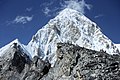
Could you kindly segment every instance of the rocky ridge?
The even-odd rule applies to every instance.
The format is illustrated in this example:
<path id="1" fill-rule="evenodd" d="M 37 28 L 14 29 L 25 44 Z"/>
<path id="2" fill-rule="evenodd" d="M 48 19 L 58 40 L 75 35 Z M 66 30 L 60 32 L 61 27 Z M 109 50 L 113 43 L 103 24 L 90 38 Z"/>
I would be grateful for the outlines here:
<path id="1" fill-rule="evenodd" d="M 87 49 L 82 47 L 76 46 L 72 44 L 59 43 L 57 46 L 57 60 L 54 67 L 49 70 L 48 74 L 43 77 L 42 80 L 120 80 L 120 55 L 111 55 L 107 54 L 103 51 L 99 52 L 92 50 Z"/>
<path id="2" fill-rule="evenodd" d="M 57 53 L 57 59 L 55 64 L 54 67 L 51 67 L 51 65 L 48 61 L 44 61 L 42 60 L 37 56 L 36 56 L 31 60 L 26 54 L 22 52 L 19 46 L 15 42 L 13 46 L 4 55 L 0 57 L 0 80 L 120 80 L 120 55 L 117 54 L 111 55 L 108 54 L 103 51 L 100 52 L 84 48 L 85 47 L 79 47 L 79 46 L 68 43 L 58 43 L 57 46 L 57 50 L 56 55 Z"/>
<path id="3" fill-rule="evenodd" d="M 21 49 L 20 45 L 16 43 L 13 43 L 13 46 L 12 46 L 6 51 L 4 55 L 0 56 L 0 80 L 38 80 L 43 76 L 48 73 L 50 67 L 50 63 L 48 62 L 46 62 L 42 60 L 37 56 L 36 56 L 31 60 L 29 56 L 26 55 L 26 53 L 24 53 Z"/>

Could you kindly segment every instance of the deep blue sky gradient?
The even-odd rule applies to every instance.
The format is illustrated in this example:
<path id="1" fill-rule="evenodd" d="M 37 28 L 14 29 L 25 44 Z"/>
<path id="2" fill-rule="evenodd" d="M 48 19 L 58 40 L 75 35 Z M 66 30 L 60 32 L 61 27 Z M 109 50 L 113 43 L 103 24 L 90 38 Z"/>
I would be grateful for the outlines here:
<path id="1" fill-rule="evenodd" d="M 57 8 L 61 7 L 60 6 L 60 2 L 63 0 L 0 0 L 0 47 L 1 47 L 7 44 L 13 40 L 17 38 L 19 39 L 21 43 L 26 44 L 30 41 L 33 35 L 52 18 L 56 17 L 55 16 L 56 11 L 59 11 L 59 9 L 50 13 L 51 16 L 46 16 L 43 12 L 43 11 L 46 5 L 47 6 L 51 9 L 54 8 L 58 7 Z M 87 13 L 85 15 L 93 21 L 97 23 L 100 27 L 101 28 L 103 33 L 115 43 L 120 43 L 120 25 L 119 27 L 120 19 L 120 0 L 84 0 L 88 3 L 92 5 L 92 9 L 90 11 L 88 10 L 84 11 Z M 33 16 L 33 20 L 25 24 L 19 24 L 21 23 L 16 24 L 14 23 L 13 25 L 12 21 L 17 17 L 15 16 Z M 32 10 L 31 11 L 27 11 L 26 8 L 32 8 Z M 48 3 L 50 3 L 53 2 L 52 5 L 48 5 Z M 95 18 L 95 16 L 101 16 L 99 17 Z"/>

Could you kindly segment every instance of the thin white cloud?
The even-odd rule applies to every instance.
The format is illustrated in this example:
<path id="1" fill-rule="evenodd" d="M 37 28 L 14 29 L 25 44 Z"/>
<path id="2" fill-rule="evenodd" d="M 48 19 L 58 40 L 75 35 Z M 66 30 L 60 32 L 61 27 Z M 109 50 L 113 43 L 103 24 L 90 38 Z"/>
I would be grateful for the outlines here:
<path id="1" fill-rule="evenodd" d="M 91 10 L 89 9 L 91 9 L 91 5 L 86 3 L 84 0 L 79 1 L 77 0 L 70 0 L 68 1 L 63 1 L 65 2 L 61 4 L 61 5 L 63 9 L 66 8 L 70 8 L 78 11 L 82 13 L 83 14 L 85 14 L 85 9 Z"/>
<path id="2" fill-rule="evenodd" d="M 17 23 L 26 24 L 26 23 L 31 21 L 33 18 L 33 16 L 17 16 L 12 22 L 12 23 L 16 23 L 17 25 Z"/>
<path id="3" fill-rule="evenodd" d="M 83 14 L 85 14 L 85 9 L 86 9 L 90 10 L 92 6 L 92 5 L 86 3 L 85 0 L 60 0 L 59 4 L 57 4 L 61 6 L 59 7 L 51 8 L 51 5 L 52 7 L 54 3 L 53 2 L 52 0 L 50 3 L 43 3 L 41 6 L 45 8 L 42 10 L 45 15 L 48 16 L 54 16 L 60 12 L 62 10 L 66 8 L 70 8 L 78 11 L 82 13 Z"/>
<path id="4" fill-rule="evenodd" d="M 55 16 L 58 12 L 56 11 L 61 9 L 62 8 L 55 7 L 51 9 L 52 8 L 46 7 L 41 11 L 48 17 L 53 16 Z"/>
<path id="5" fill-rule="evenodd" d="M 31 10 L 32 12 L 32 7 L 28 8 L 26 8 L 26 11 L 30 12 Z"/>
<path id="6" fill-rule="evenodd" d="M 101 14 L 98 15 L 93 18 L 99 18 L 104 16 Z"/>
<path id="7" fill-rule="evenodd" d="M 54 4 L 52 3 L 55 1 L 50 1 L 52 2 L 47 3 L 49 2 L 41 4 L 40 7 L 43 7 L 42 11 L 45 15 L 49 17 L 49 16 L 53 15 L 50 13 L 53 12 L 54 8 L 50 9 L 50 6 Z"/>
<path id="8" fill-rule="evenodd" d="M 49 11 L 50 12 L 52 11 L 47 7 L 45 7 L 45 9 L 43 11 L 45 15 L 49 15 Z"/>
<path id="9" fill-rule="evenodd" d="M 49 6 L 50 6 L 55 2 L 53 1 L 49 2 L 46 2 L 40 5 L 40 7 Z"/>

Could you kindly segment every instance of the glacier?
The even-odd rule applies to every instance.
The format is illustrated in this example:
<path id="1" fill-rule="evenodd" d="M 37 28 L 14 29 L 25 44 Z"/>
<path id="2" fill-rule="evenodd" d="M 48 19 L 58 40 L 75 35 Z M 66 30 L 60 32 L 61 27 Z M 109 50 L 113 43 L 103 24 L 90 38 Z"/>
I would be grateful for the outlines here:
<path id="1" fill-rule="evenodd" d="M 93 50 L 98 51 L 104 51 L 109 54 L 113 55 L 114 54 L 119 54 L 120 52 L 120 47 L 116 44 L 115 44 L 107 37 L 103 34 L 100 28 L 97 24 L 86 17 L 86 16 L 79 12 L 75 10 L 69 8 L 65 8 L 67 9 L 62 10 L 56 17 L 52 19 L 44 26 L 39 30 L 38 31 L 35 35 L 33 35 L 32 39 L 28 44 L 28 45 L 21 44 L 17 39 L 10 43 L 4 47 L 0 49 L 0 56 L 3 54 L 7 47 L 8 48 L 14 43 L 18 43 L 18 46 L 19 44 L 24 52 L 32 58 L 35 56 L 39 56 L 40 58 L 44 60 L 48 60 L 52 65 L 53 67 L 55 63 L 57 58 L 56 52 L 57 48 L 57 43 L 71 43 L 78 46 Z"/>

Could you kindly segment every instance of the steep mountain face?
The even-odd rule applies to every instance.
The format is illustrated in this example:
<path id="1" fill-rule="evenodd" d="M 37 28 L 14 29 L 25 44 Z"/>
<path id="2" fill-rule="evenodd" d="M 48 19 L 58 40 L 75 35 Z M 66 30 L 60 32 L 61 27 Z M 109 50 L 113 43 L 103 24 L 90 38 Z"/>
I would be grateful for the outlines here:
<path id="1" fill-rule="evenodd" d="M 13 42 L 8 45 L 10 45 L 8 49 L 6 47 L 6 51 L 5 49 L 4 54 L 3 53 L 0 57 L 0 80 L 38 80 L 44 76 L 44 75 L 48 73 L 50 66 L 51 66 L 49 62 L 46 62 L 42 60 L 37 56 L 34 56 L 31 60 L 30 58 L 25 51 L 24 53 L 22 49 L 22 48 L 20 44 L 19 42 L 18 44 L 18 40 L 17 40 L 13 41 Z"/>
<path id="2" fill-rule="evenodd" d="M 26 47 L 29 52 L 32 56 L 39 55 L 44 60 L 48 59 L 52 65 L 53 64 L 54 64 L 56 60 L 56 48 L 57 50 L 56 44 L 59 42 L 65 43 L 66 42 L 81 46 L 81 47 L 85 47 L 85 48 L 94 50 L 99 51 L 103 50 L 104 51 L 110 54 L 116 54 L 120 52 L 113 42 L 102 33 L 100 29 L 97 25 L 82 14 L 77 11 L 70 9 L 67 8 L 59 13 L 59 15 L 49 21 L 48 24 L 47 24 L 34 35 L 32 39 Z"/>

